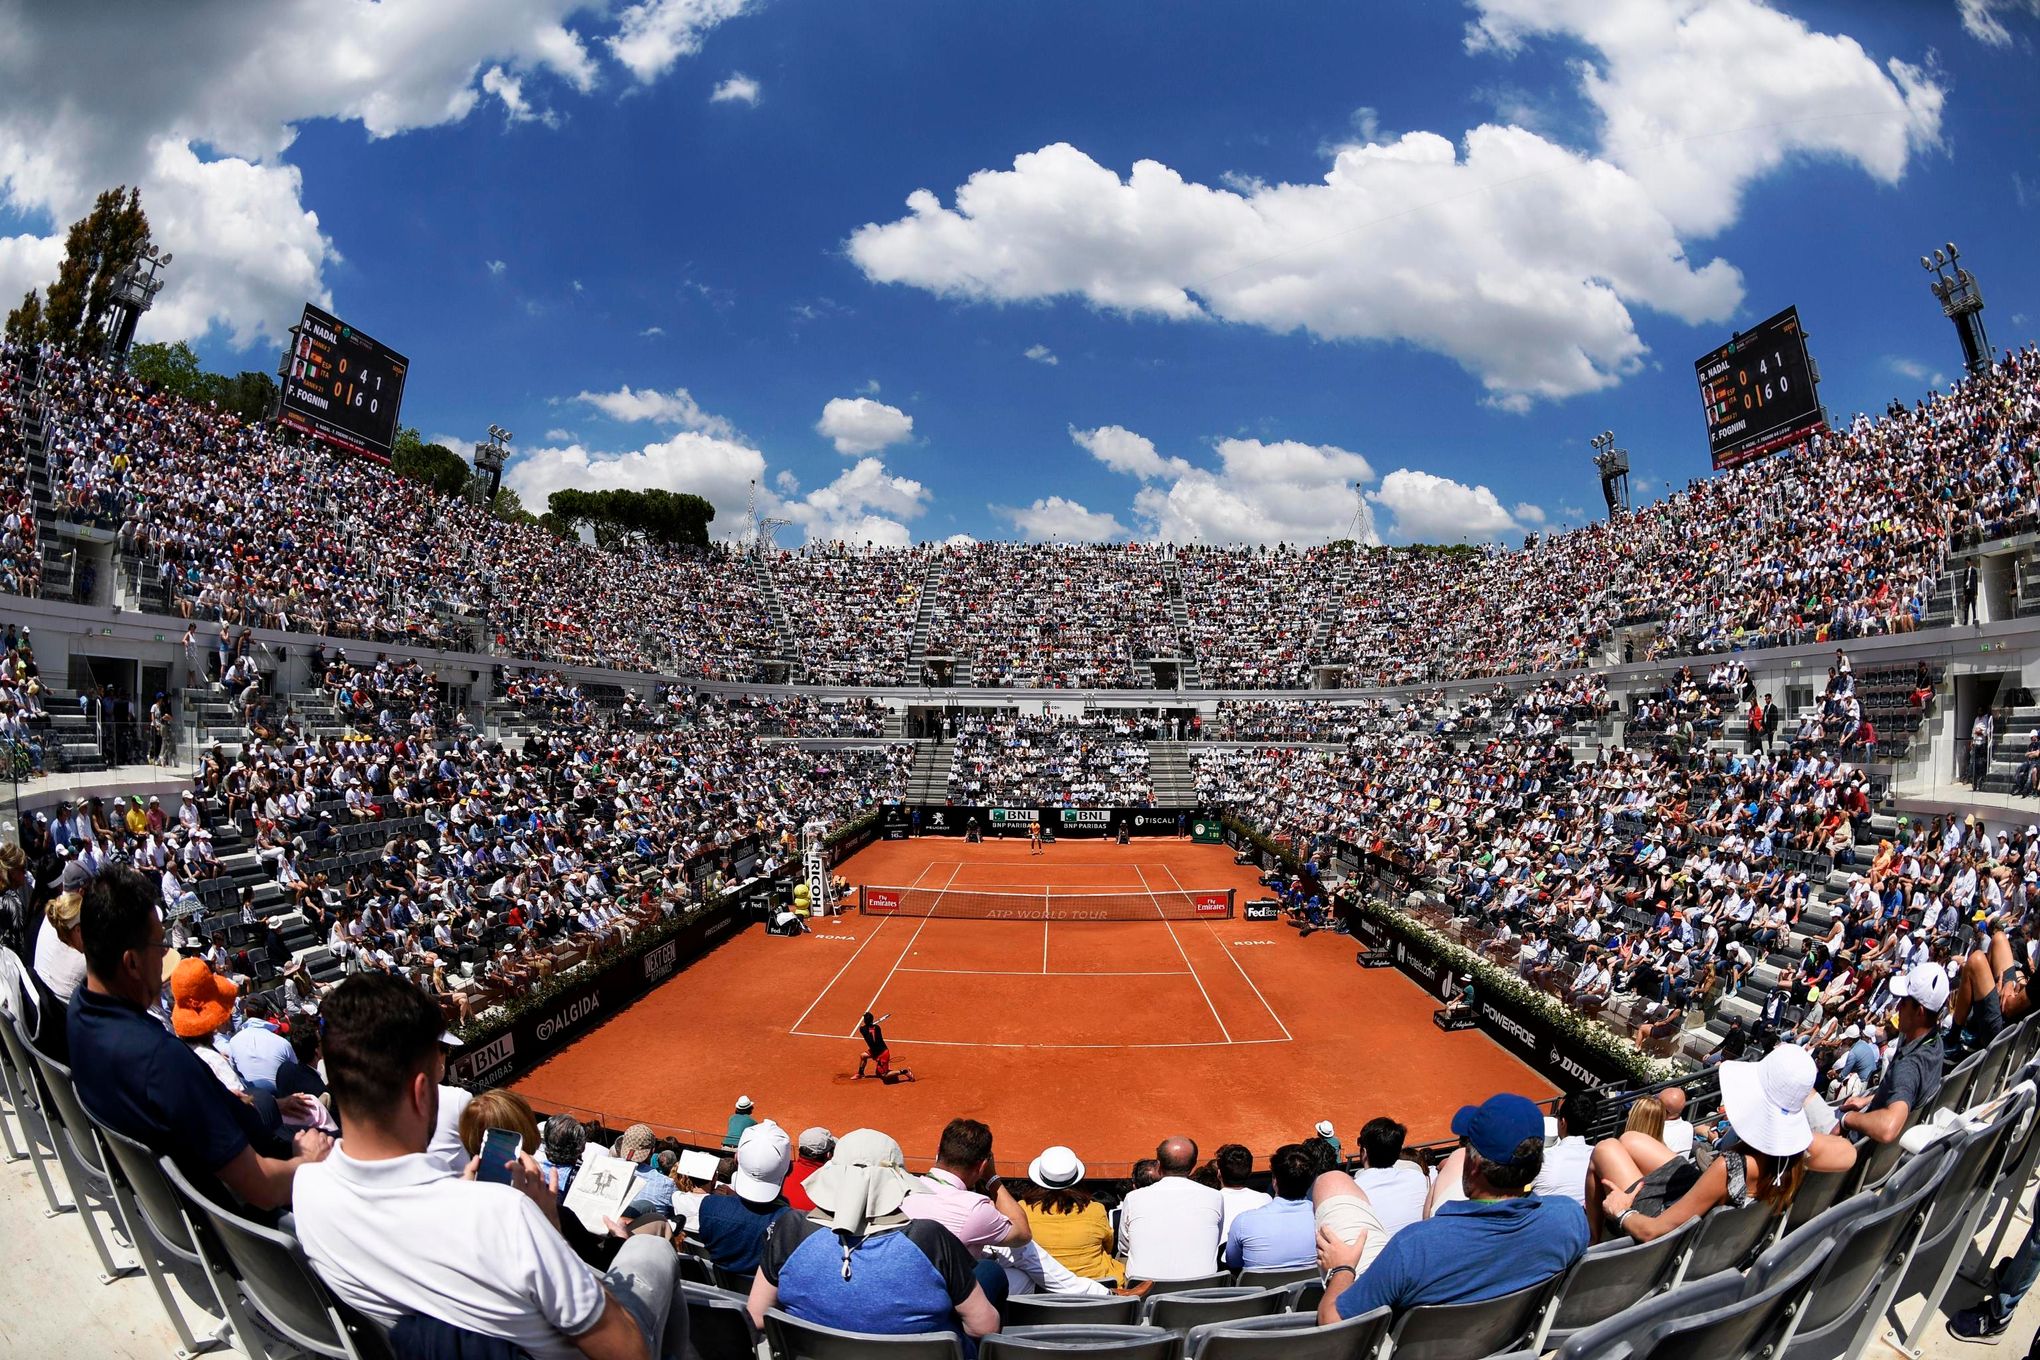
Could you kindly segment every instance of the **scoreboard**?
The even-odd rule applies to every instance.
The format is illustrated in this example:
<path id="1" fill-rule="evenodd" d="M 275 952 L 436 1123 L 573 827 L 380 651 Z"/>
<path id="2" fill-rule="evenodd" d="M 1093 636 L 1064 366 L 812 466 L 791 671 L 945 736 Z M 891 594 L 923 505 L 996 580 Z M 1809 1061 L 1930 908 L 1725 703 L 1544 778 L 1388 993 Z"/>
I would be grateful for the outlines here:
<path id="1" fill-rule="evenodd" d="M 1797 308 L 1790 307 L 1696 361 L 1696 373 L 1702 398 L 1713 467 L 1718 470 L 1734 466 L 1796 441 L 1825 425 Z"/>
<path id="2" fill-rule="evenodd" d="M 386 462 L 395 436 L 409 360 L 317 307 L 307 303 L 285 365 L 280 417 L 285 423 L 346 450 Z"/>

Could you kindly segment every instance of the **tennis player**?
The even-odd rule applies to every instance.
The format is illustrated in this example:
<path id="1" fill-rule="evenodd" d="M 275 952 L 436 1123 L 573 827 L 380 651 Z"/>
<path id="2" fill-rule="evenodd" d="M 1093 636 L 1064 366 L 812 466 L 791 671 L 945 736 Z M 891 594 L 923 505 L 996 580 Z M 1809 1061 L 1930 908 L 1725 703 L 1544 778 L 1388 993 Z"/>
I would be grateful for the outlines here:
<path id="1" fill-rule="evenodd" d="M 1042 835 L 1039 820 L 1030 823 L 1030 855 L 1039 855 L 1043 853 L 1042 844 Z"/>
<path id="2" fill-rule="evenodd" d="M 890 1014 L 875 1018 L 868 1010 L 856 1030 L 866 1046 L 866 1052 L 860 1056 L 855 1080 L 865 1078 L 867 1064 L 876 1064 L 876 1076 L 886 1085 L 902 1080 L 916 1080 L 910 1068 L 902 1067 L 895 1071 L 892 1066 L 891 1056 L 881 1028 L 883 1021 L 889 1018 Z"/>

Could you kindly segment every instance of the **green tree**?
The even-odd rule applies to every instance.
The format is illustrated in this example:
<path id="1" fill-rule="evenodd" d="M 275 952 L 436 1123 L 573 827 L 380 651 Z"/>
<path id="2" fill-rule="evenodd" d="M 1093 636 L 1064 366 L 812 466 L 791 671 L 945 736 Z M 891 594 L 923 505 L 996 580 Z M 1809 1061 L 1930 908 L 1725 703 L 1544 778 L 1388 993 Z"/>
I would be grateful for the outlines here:
<path id="1" fill-rule="evenodd" d="M 709 502 L 699 496 L 656 489 L 646 491 L 612 490 L 593 492 L 568 489 L 553 493 L 548 502 L 548 518 L 555 523 L 555 531 L 570 534 L 585 526 L 591 530 L 597 545 L 612 549 L 642 542 L 676 545 L 706 546 L 715 510 Z"/>
<path id="2" fill-rule="evenodd" d="M 501 487 L 497 491 L 490 505 L 491 513 L 498 518 L 508 521 L 536 524 L 538 520 L 527 512 L 518 493 L 507 487 Z"/>
<path id="3" fill-rule="evenodd" d="M 138 344 L 131 348 L 129 359 L 129 372 L 136 378 L 184 397 L 195 397 L 200 389 L 200 381 L 203 376 L 198 356 L 188 343 L 181 341 L 172 344 L 158 343 Z"/>
<path id="4" fill-rule="evenodd" d="M 40 344 L 44 334 L 44 323 L 42 301 L 38 291 L 30 288 L 17 308 L 10 311 L 6 319 L 4 335 L 7 341 L 26 346 Z"/>
<path id="5" fill-rule="evenodd" d="M 65 254 L 56 281 L 50 285 L 44 307 L 44 323 L 48 339 L 70 348 L 94 349 L 105 337 L 113 285 L 122 272 L 135 264 L 151 245 L 149 226 L 136 189 L 123 186 L 100 193 L 92 211 L 72 225 L 66 237 Z"/>
<path id="6" fill-rule="evenodd" d="M 473 474 L 471 466 L 452 450 L 441 444 L 420 442 L 414 429 L 407 427 L 399 433 L 392 446 L 391 467 L 399 475 L 428 486 L 440 495 L 449 496 L 462 494 Z"/>

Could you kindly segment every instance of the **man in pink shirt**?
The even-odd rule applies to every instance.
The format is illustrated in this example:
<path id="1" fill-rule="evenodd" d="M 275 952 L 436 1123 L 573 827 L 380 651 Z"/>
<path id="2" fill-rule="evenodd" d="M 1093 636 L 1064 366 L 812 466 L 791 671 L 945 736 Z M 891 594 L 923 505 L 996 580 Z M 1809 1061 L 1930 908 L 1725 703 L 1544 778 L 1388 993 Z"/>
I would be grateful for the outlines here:
<path id="1" fill-rule="evenodd" d="M 977 1260 L 976 1275 L 987 1297 L 997 1308 L 1003 1305 L 1010 1289 L 1001 1261 L 986 1258 L 989 1247 L 1019 1248 L 1033 1240 L 1026 1213 L 995 1173 L 991 1129 L 981 1122 L 960 1117 L 951 1121 L 943 1132 L 935 1164 L 924 1180 L 925 1189 L 909 1194 L 901 1206 L 906 1217 L 934 1221 L 951 1231 Z"/>

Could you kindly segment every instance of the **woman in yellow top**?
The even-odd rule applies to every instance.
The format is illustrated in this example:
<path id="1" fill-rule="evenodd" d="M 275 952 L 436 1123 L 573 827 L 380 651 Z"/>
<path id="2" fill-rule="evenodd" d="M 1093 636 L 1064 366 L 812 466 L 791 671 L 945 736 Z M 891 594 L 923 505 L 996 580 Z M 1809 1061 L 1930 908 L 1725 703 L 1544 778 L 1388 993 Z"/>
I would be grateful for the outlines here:
<path id="1" fill-rule="evenodd" d="M 1055 1257 L 1069 1272 L 1087 1279 L 1124 1279 L 1124 1267 L 1113 1258 L 1114 1237 L 1105 1208 L 1080 1188 L 1086 1169 L 1070 1148 L 1057 1146 L 1048 1148 L 1029 1165 L 1027 1184 L 1011 1187 L 1026 1210 L 1035 1246 Z"/>

